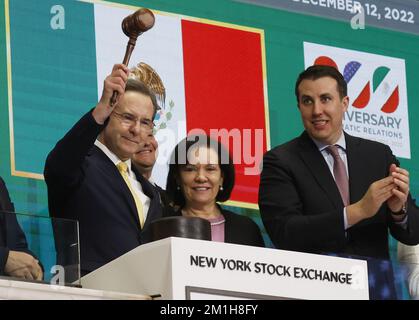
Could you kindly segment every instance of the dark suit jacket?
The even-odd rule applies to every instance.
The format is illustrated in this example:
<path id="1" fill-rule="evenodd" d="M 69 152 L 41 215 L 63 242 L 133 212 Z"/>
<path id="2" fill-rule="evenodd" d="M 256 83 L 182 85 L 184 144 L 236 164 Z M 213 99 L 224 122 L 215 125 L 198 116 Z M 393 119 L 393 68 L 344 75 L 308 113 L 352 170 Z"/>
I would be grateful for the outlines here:
<path id="1" fill-rule="evenodd" d="M 388 229 L 397 240 L 412 245 L 419 243 L 419 213 L 409 195 L 407 230 L 395 224 L 385 203 L 376 215 L 349 228 L 345 235 L 343 210 L 344 206 L 336 184 L 326 162 L 311 139 L 305 131 L 300 137 L 273 149 L 265 154 L 259 192 L 259 206 L 263 222 L 275 246 L 282 249 L 316 253 L 326 252 L 352 254 L 385 259 L 389 259 L 388 244 Z M 350 190 L 350 204 L 359 201 L 373 182 L 388 176 L 391 163 L 398 164 L 389 147 L 383 144 L 345 134 Z"/>
<path id="2" fill-rule="evenodd" d="M 259 228 L 255 222 L 251 218 L 222 209 L 222 213 L 225 218 L 225 242 L 228 243 L 264 247 L 264 242 Z"/>
<path id="3" fill-rule="evenodd" d="M 33 255 L 28 249 L 27 241 L 23 232 L 17 221 L 14 211 L 14 207 L 3 179 L 0 176 L 0 275 L 4 275 L 4 268 L 8 258 L 9 250 L 18 251 L 23 251 L 29 254 Z"/>
<path id="4" fill-rule="evenodd" d="M 44 174 L 48 189 L 49 212 L 52 217 L 79 220 L 81 267 L 83 274 L 94 270 L 138 246 L 148 241 L 148 227 L 150 222 L 162 215 L 159 197 L 154 187 L 140 174 L 133 169 L 145 193 L 151 200 L 150 206 L 143 229 L 139 229 L 139 220 L 134 200 L 124 180 L 114 164 L 94 143 L 103 126 L 97 124 L 90 112 L 81 118 L 48 155 L 46 162 Z"/>
<path id="5" fill-rule="evenodd" d="M 219 207 L 221 212 L 225 219 L 225 243 L 229 243 L 262 247 L 265 247 L 264 242 L 259 228 L 255 222 L 251 218 L 238 214 L 232 212 L 223 208 Z M 176 211 L 172 211 L 172 215 L 182 216 L 181 210 Z"/>
<path id="6" fill-rule="evenodd" d="M 171 205 L 170 204 L 170 200 L 165 190 L 158 185 L 157 184 L 153 184 L 159 196 L 160 202 L 160 204 L 162 208 L 162 216 L 164 216 L 164 217 L 172 215 L 173 211 L 173 209 Z"/>

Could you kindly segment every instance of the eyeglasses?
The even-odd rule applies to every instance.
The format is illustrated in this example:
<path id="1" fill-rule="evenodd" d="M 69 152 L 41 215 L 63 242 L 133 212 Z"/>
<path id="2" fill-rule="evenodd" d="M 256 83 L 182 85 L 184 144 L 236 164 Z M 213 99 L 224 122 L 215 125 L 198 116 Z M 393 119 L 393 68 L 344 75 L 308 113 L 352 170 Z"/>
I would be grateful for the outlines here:
<path id="1" fill-rule="evenodd" d="M 153 130 L 153 129 L 155 125 L 153 121 L 149 119 L 140 119 L 131 114 L 127 113 L 119 113 L 115 111 L 111 112 L 118 116 L 123 124 L 129 126 L 135 126 L 139 120 L 140 126 L 140 128 L 151 130 Z"/>

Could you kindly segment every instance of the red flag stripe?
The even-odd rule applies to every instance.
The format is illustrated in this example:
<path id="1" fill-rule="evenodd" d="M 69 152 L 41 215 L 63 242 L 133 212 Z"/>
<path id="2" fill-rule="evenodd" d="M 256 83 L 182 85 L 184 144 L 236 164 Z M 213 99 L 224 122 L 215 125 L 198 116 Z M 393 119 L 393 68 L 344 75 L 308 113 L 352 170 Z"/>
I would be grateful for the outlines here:
<path id="1" fill-rule="evenodd" d="M 259 33 L 196 22 L 183 20 L 182 26 L 186 113 L 188 131 L 194 128 L 203 128 L 208 134 L 210 129 L 252 129 L 251 155 L 255 155 L 254 129 L 263 129 L 263 151 L 257 156 L 260 160 L 266 149 L 265 102 L 264 97 L 261 38 Z M 259 176 L 244 175 L 244 168 L 255 165 L 236 164 L 236 186 L 230 200 L 256 204 L 259 181 Z"/>

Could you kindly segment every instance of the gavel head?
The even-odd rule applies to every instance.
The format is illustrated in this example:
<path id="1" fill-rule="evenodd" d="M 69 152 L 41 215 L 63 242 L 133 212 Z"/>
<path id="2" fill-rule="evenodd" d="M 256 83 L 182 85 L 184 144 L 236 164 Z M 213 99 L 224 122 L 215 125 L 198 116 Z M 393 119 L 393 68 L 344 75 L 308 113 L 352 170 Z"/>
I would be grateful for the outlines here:
<path id="1" fill-rule="evenodd" d="M 154 14 L 150 10 L 145 8 L 141 8 L 132 14 L 123 19 L 122 24 L 122 29 L 125 35 L 127 35 L 130 39 L 134 39 L 136 40 L 139 35 L 153 27 L 155 20 Z"/>

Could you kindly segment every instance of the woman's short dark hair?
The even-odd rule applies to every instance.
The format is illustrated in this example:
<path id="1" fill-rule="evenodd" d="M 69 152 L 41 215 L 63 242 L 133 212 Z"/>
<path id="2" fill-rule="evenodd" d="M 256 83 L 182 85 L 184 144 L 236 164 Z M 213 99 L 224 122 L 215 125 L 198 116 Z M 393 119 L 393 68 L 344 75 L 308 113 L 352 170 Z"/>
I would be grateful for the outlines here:
<path id="1" fill-rule="evenodd" d="M 176 146 L 170 158 L 169 171 L 167 178 L 166 190 L 167 194 L 173 203 L 173 205 L 183 207 L 186 201 L 182 190 L 178 190 L 179 183 L 180 171 L 181 167 L 188 164 L 188 151 L 193 147 L 204 147 L 216 151 L 221 172 L 223 179 L 223 190 L 220 189 L 216 197 L 216 201 L 223 202 L 229 200 L 235 181 L 235 172 L 232 160 L 227 150 L 217 141 L 205 135 L 189 135 Z"/>
<path id="2" fill-rule="evenodd" d="M 299 93 L 298 89 L 300 84 L 303 80 L 316 80 L 320 78 L 326 77 L 330 77 L 337 81 L 337 89 L 339 93 L 341 99 L 347 96 L 347 84 L 344 78 L 340 72 L 334 67 L 325 65 L 314 65 L 309 67 L 300 74 L 297 79 L 295 86 L 295 93 L 298 103 L 299 99 Z"/>

